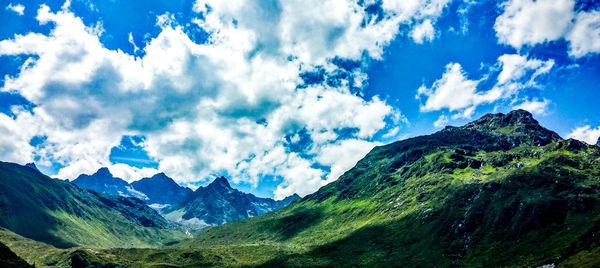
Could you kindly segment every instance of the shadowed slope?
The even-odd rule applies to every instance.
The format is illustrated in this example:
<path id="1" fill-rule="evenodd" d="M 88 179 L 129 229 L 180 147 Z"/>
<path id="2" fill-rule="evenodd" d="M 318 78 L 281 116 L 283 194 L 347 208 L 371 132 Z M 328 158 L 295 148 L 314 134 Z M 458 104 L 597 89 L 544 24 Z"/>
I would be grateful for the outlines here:
<path id="1" fill-rule="evenodd" d="M 129 247 L 138 246 L 161 245 L 183 235 L 166 230 L 168 224 L 165 219 L 138 199 L 106 195 L 82 189 L 70 183 L 50 178 L 31 168 L 10 163 L 0 162 L 0 225 L 20 235 L 61 247 L 68 247 L 76 245 L 111 246 Z"/>
<path id="2" fill-rule="evenodd" d="M 600 203 L 600 150 L 574 140 L 563 140 L 555 133 L 541 127 L 526 111 L 514 111 L 506 115 L 502 114 L 489 115 L 462 127 L 449 127 L 432 135 L 417 137 L 375 148 L 353 168 L 336 181 L 284 209 L 261 216 L 230 223 L 211 229 L 192 240 L 181 243 L 180 247 L 189 248 L 234 244 L 266 244 L 297 245 L 298 252 L 276 257 L 263 265 L 304 266 L 358 265 L 363 266 L 387 265 L 428 266 L 432 265 L 503 266 L 540 265 L 565 261 L 581 252 L 600 246 Z"/>
<path id="3" fill-rule="evenodd" d="M 190 194 L 180 203 L 167 208 L 163 211 L 168 217 L 177 214 L 181 214 L 180 220 L 196 220 L 207 225 L 219 225 L 224 223 L 260 215 L 283 207 L 298 199 L 300 196 L 294 195 L 282 200 L 278 201 L 268 198 L 260 198 L 248 193 L 245 193 L 231 187 L 227 179 L 223 177 L 218 177 L 206 187 L 200 187 Z"/>

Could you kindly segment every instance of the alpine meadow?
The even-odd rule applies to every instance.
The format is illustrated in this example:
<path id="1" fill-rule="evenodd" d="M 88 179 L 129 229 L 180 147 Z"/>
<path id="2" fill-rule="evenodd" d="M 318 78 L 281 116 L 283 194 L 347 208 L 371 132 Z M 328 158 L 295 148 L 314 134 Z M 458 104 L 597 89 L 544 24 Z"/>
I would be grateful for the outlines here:
<path id="1" fill-rule="evenodd" d="M 514 267 L 600 267 L 600 1 L 573 0 L 148 0 L 6 0 L 0 4 L 0 268 L 39 267 Z"/>

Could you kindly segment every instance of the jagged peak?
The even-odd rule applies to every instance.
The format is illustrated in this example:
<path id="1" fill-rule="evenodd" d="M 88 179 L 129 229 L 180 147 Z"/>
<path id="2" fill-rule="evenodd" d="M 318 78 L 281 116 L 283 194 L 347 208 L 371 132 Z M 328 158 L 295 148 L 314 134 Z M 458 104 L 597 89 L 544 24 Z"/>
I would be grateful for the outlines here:
<path id="1" fill-rule="evenodd" d="M 165 172 L 162 172 L 158 173 L 152 176 L 151 179 L 160 180 L 167 180 L 171 181 L 173 180 L 164 173 Z"/>
<path id="2" fill-rule="evenodd" d="M 228 181 L 224 176 L 220 176 L 211 182 L 207 187 L 214 187 L 218 186 L 227 188 L 231 188 L 231 187 Z"/>
<path id="3" fill-rule="evenodd" d="M 533 116 L 530 112 L 519 109 L 511 111 L 507 114 L 500 113 L 492 114 L 488 114 L 459 128 L 446 128 L 445 131 L 454 131 L 455 129 L 470 130 L 489 132 L 505 135 L 525 137 L 528 143 L 532 145 L 543 145 L 563 139 L 558 134 L 541 126 L 537 120 Z"/>
<path id="4" fill-rule="evenodd" d="M 27 163 L 25 166 L 33 169 L 39 172 L 39 170 L 35 164 L 34 162 L 30 162 L 32 163 Z"/>
<path id="5" fill-rule="evenodd" d="M 288 201 L 293 202 L 293 201 L 301 199 L 301 197 L 297 194 L 295 193 L 291 195 L 286 197 L 280 201 Z"/>
<path id="6" fill-rule="evenodd" d="M 107 167 L 102 167 L 93 175 L 95 175 L 104 176 L 102 177 L 107 176 L 112 177 L 112 174 Z"/>
<path id="7" fill-rule="evenodd" d="M 600 146 L 600 136 L 597 141 L 596 145 Z"/>
<path id="8" fill-rule="evenodd" d="M 533 115 L 529 112 L 521 109 L 517 109 L 512 111 L 507 114 L 500 113 L 492 114 L 487 114 L 480 118 L 476 120 L 465 125 L 464 128 L 470 129 L 487 130 L 494 130 L 505 127 L 534 126 L 540 126 L 538 121 L 534 119 Z"/>

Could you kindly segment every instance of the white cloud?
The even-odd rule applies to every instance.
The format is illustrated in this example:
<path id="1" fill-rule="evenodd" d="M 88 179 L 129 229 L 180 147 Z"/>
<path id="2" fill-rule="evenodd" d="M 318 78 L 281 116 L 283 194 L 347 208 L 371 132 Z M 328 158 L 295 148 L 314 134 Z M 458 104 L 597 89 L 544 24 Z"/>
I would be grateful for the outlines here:
<path id="1" fill-rule="evenodd" d="M 25 14 L 24 13 L 25 8 L 22 4 L 18 4 L 14 5 L 11 3 L 10 3 L 6 6 L 6 10 L 10 10 L 16 13 L 21 16 Z"/>
<path id="2" fill-rule="evenodd" d="M 538 115 L 543 115 L 547 113 L 548 106 L 551 102 L 551 101 L 544 98 L 542 101 L 536 100 L 529 101 L 525 101 L 518 105 L 514 106 L 513 105 L 513 109 L 522 109 Z"/>
<path id="3" fill-rule="evenodd" d="M 7 77 L 2 91 L 18 92 L 37 106 L 31 111 L 15 111 L 15 117 L 0 116 L 0 126 L 7 135 L 0 139 L 0 158 L 22 163 L 31 161 L 35 155 L 43 164 L 56 163 L 66 166 L 55 176 L 71 179 L 82 173 L 93 173 L 101 166 L 107 166 L 117 175 L 129 181 L 161 171 L 183 183 L 203 180 L 215 172 L 228 172 L 234 181 L 244 181 L 256 186 L 264 175 L 282 176 L 283 181 L 274 194 L 279 198 L 293 193 L 306 194 L 334 179 L 375 145 L 369 141 L 377 133 L 387 128 L 386 119 L 402 119 L 402 115 L 377 96 L 367 100 L 351 93 L 347 85 L 334 88 L 321 84 L 299 89 L 301 71 L 321 64 L 328 71 L 337 68 L 327 60 L 337 57 L 361 60 L 365 51 L 373 58 L 381 57 L 383 47 L 395 37 L 401 24 L 414 25 L 426 20 L 435 21 L 448 1 L 384 2 L 382 8 L 386 14 L 385 18 L 375 19 L 354 2 L 331 0 L 327 1 L 286 1 L 272 6 L 263 1 L 197 1 L 195 11 L 204 13 L 205 20 L 193 20 L 211 34 L 206 44 L 196 44 L 177 26 L 172 14 L 158 16 L 157 24 L 163 30 L 140 49 L 145 52 L 143 58 L 104 48 L 98 37 L 102 32 L 101 24 L 86 26 L 66 8 L 54 13 L 43 4 L 38 11 L 37 20 L 42 24 L 51 24 L 49 35 L 31 33 L 0 41 L 0 55 L 34 55 L 23 66 L 18 75 Z M 109 162 L 110 148 L 119 145 L 122 135 L 142 135 L 146 137 L 143 147 L 159 164 L 158 169 L 139 169 Z M 299 143 L 302 130 L 312 142 L 300 151 L 292 150 L 285 137 L 292 134 Z M 355 70 L 352 79 L 363 86 L 367 75 Z M 333 169 L 330 174 L 312 165 L 322 160 Z M 46 137 L 42 145 L 33 148 L 28 142 L 34 137 Z M 322 151 L 347 157 L 314 159 Z M 351 137 L 339 137 L 337 130 L 357 129 Z M 246 10 L 261 10 L 257 14 Z"/>
<path id="4" fill-rule="evenodd" d="M 571 138 L 580 140 L 585 142 L 589 144 L 596 144 L 598 140 L 600 137 L 600 127 L 595 128 L 595 129 L 590 126 L 591 125 L 587 125 L 585 126 L 579 127 L 575 129 L 570 133 L 567 136 L 567 138 Z"/>
<path id="5" fill-rule="evenodd" d="M 2 157 L 2 161 L 6 161 L 24 163 L 32 162 L 33 157 L 30 153 L 33 149 L 26 137 L 32 135 L 33 130 L 30 128 L 24 128 L 20 125 L 26 123 L 31 119 L 30 115 L 26 114 L 14 120 L 5 114 L 0 113 L 0 132 L 4 133 L 0 137 L 0 154 Z"/>
<path id="6" fill-rule="evenodd" d="M 526 45 L 531 46 L 561 39 L 569 40 L 569 55 L 573 57 L 582 57 L 590 53 L 600 53 L 600 16 L 600 11 L 585 11 L 575 12 L 575 0 L 508 0 L 502 4 L 503 12 L 496 20 L 494 27 L 497 36 L 500 43 L 507 44 L 519 49 Z"/>
<path id="7" fill-rule="evenodd" d="M 132 34 L 131 31 L 128 36 L 128 41 L 132 46 L 134 50 L 134 54 L 135 53 L 139 50 L 139 48 L 136 44 Z"/>
<path id="8" fill-rule="evenodd" d="M 552 59 L 545 61 L 534 59 L 530 59 L 528 60 L 526 56 L 515 54 L 504 54 L 497 59 L 501 65 L 502 69 L 497 79 L 499 84 L 505 84 L 517 82 L 523 78 L 528 72 L 533 72 L 527 82 L 530 86 L 534 85 L 534 81 L 537 76 L 548 73 L 554 65 L 554 61 Z"/>
<path id="9" fill-rule="evenodd" d="M 496 20 L 494 27 L 500 42 L 505 44 L 509 44 L 516 48 L 520 48 L 524 45 L 532 45 L 549 41 L 555 40 L 563 36 L 568 29 L 570 21 L 573 16 L 574 1 L 570 0 L 509 0 L 502 4 L 504 11 Z"/>
<path id="10" fill-rule="evenodd" d="M 318 155 L 316 159 L 320 164 L 332 167 L 331 168 L 331 172 L 327 177 L 327 183 L 338 179 L 345 172 L 351 168 L 370 151 L 374 147 L 379 144 L 357 139 L 349 139 L 335 144 L 331 144 L 323 148 Z"/>
<path id="11" fill-rule="evenodd" d="M 120 163 L 116 163 L 118 164 L 113 164 L 108 167 L 110 171 L 113 175 L 115 177 L 121 178 L 130 183 L 139 179 L 142 178 L 150 177 L 160 172 L 154 168 L 150 168 L 144 167 L 142 168 L 132 167 L 128 165 Z"/>
<path id="12" fill-rule="evenodd" d="M 385 139 L 386 138 L 391 138 L 396 137 L 396 136 L 398 133 L 400 129 L 401 128 L 397 126 L 391 129 L 385 134 L 381 137 Z"/>
<path id="13" fill-rule="evenodd" d="M 422 85 L 418 90 L 416 98 L 426 97 L 425 104 L 420 107 L 422 112 L 435 111 L 446 109 L 457 112 L 452 117 L 453 119 L 464 118 L 471 118 L 477 106 L 487 103 L 492 103 L 496 101 L 509 98 L 519 93 L 522 89 L 530 87 L 537 87 L 536 78 L 549 72 L 554 65 L 554 61 L 550 60 L 544 61 L 536 59 L 529 59 L 525 56 L 514 54 L 506 54 L 499 57 L 496 67 L 492 68 L 491 72 L 497 71 L 496 68 L 500 70 L 495 84 L 489 90 L 478 90 L 480 83 L 489 78 L 491 73 L 486 74 L 479 80 L 475 80 L 469 79 L 459 63 L 449 63 L 446 67 L 444 74 L 429 87 Z"/>
<path id="14" fill-rule="evenodd" d="M 418 97 L 422 95 L 426 96 L 427 99 L 424 106 L 421 106 L 421 111 L 433 111 L 447 108 L 451 111 L 462 109 L 481 103 L 484 97 L 476 92 L 479 81 L 468 79 L 460 64 L 456 63 L 451 63 L 445 66 L 446 70 L 440 79 L 434 82 L 430 89 L 422 85 L 418 91 Z"/>
<path id="15" fill-rule="evenodd" d="M 573 27 L 566 36 L 566 38 L 570 43 L 570 47 L 569 54 L 574 57 L 582 57 L 590 53 L 600 53 L 600 11 L 593 11 L 589 12 L 581 12 L 576 15 Z"/>
<path id="16" fill-rule="evenodd" d="M 431 22 L 431 20 L 425 20 L 420 24 L 414 27 L 411 36 L 413 39 L 415 43 L 417 43 L 421 44 L 426 41 L 432 41 L 435 35 L 435 30 Z"/>
<path id="17" fill-rule="evenodd" d="M 211 33 L 219 32 L 219 36 L 212 39 L 216 42 L 228 42 L 240 39 L 240 35 L 248 38 L 246 45 L 257 44 L 261 51 L 277 52 L 286 55 L 294 55 L 300 62 L 315 64 L 323 64 L 324 60 L 336 56 L 352 59 L 360 59 L 365 50 L 372 58 L 381 58 L 382 50 L 396 35 L 400 24 L 421 23 L 428 20 L 430 25 L 439 15 L 450 0 L 398 1 L 383 1 L 381 7 L 387 16 L 378 20 L 370 18 L 364 9 L 355 2 L 343 0 L 293 0 L 277 2 L 249 1 L 196 0 L 194 11 L 206 14 L 206 21 L 197 23 Z M 375 1 L 364 1 L 363 5 L 375 4 Z M 253 9 L 257 12 L 246 12 Z M 233 24 L 233 18 L 237 23 Z"/>
<path id="18" fill-rule="evenodd" d="M 435 121 L 433 125 L 437 128 L 441 128 L 447 125 L 449 121 L 448 117 L 445 115 L 440 115 L 438 119 L 438 120 Z"/>

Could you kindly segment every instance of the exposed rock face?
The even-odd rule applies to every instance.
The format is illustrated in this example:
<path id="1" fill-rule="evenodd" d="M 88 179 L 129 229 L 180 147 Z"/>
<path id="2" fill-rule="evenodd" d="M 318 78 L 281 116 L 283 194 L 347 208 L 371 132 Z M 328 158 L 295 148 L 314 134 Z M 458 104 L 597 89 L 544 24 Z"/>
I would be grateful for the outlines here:
<path id="1" fill-rule="evenodd" d="M 162 173 L 157 174 L 149 178 L 144 178 L 129 184 L 125 181 L 112 175 L 107 168 L 102 168 L 92 175 L 81 175 L 72 183 L 80 187 L 113 196 L 136 197 L 140 199 L 162 213 L 170 221 L 183 222 L 194 227 L 209 225 L 219 225 L 223 223 L 263 214 L 283 207 L 300 198 L 297 194 L 278 201 L 268 198 L 261 198 L 233 189 L 226 178 L 220 177 L 216 179 L 206 187 L 200 187 L 195 191 L 179 185 L 172 179 Z"/>
<path id="2" fill-rule="evenodd" d="M 79 176 L 79 177 L 72 181 L 72 183 L 82 188 L 112 195 L 130 197 L 136 197 L 146 201 L 147 198 L 144 194 L 134 190 L 127 182 L 120 178 L 114 177 L 106 167 L 102 167 L 95 174 L 89 175 L 83 174 Z"/>
<path id="3" fill-rule="evenodd" d="M 507 114 L 497 113 L 499 114 L 489 114 L 460 128 L 464 130 L 475 130 L 485 132 L 511 136 L 520 137 L 518 142 L 530 145 L 545 145 L 554 141 L 560 140 L 561 138 L 558 134 L 543 127 L 533 118 L 532 114 L 524 110 L 514 110 Z"/>
<path id="4" fill-rule="evenodd" d="M 27 163 L 25 166 L 33 169 L 39 172 L 39 170 L 35 164 L 36 163 L 31 162 L 33 163 Z"/>
<path id="5" fill-rule="evenodd" d="M 197 221 L 207 225 L 219 225 L 228 222 L 260 215 L 283 207 L 298 199 L 300 196 L 294 195 L 280 201 L 276 201 L 269 198 L 260 198 L 248 193 L 244 193 L 231 187 L 227 179 L 223 177 L 219 177 L 207 186 L 199 188 L 191 194 L 182 202 L 166 209 L 165 213 L 180 211 L 182 213 L 181 220 L 189 221 L 195 219 Z"/>
<path id="6" fill-rule="evenodd" d="M 132 182 L 131 185 L 135 190 L 145 194 L 148 199 L 143 201 L 149 204 L 176 204 L 183 201 L 187 196 L 193 192 L 191 189 L 179 185 L 172 179 L 163 173 L 159 173 L 149 178 L 144 178 L 138 181 Z"/>

